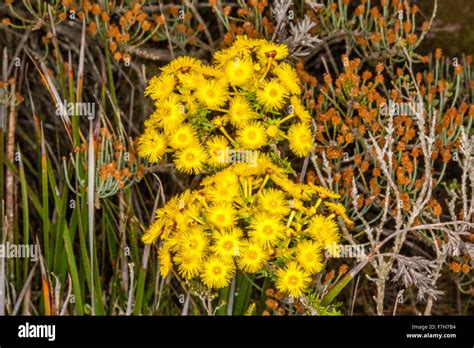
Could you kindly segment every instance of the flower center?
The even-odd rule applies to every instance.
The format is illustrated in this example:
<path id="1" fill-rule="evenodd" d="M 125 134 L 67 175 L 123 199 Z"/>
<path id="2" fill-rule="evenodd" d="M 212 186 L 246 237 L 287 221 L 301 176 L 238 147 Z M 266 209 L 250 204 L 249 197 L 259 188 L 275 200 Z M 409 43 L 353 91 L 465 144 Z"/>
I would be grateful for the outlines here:
<path id="1" fill-rule="evenodd" d="M 249 251 L 248 255 L 250 259 L 251 258 L 252 259 L 256 259 L 257 257 L 257 253 L 254 251 Z"/>
<path id="2" fill-rule="evenodd" d="M 288 278 L 288 283 L 293 286 L 295 286 L 298 282 L 298 277 L 294 275 L 290 275 Z"/>
<path id="3" fill-rule="evenodd" d="M 265 226 L 263 229 L 264 234 L 268 235 L 272 234 L 273 230 L 271 226 Z"/>
<path id="4" fill-rule="evenodd" d="M 233 242 L 231 241 L 225 241 L 223 245 L 224 249 L 228 251 L 232 249 L 233 245 Z"/>

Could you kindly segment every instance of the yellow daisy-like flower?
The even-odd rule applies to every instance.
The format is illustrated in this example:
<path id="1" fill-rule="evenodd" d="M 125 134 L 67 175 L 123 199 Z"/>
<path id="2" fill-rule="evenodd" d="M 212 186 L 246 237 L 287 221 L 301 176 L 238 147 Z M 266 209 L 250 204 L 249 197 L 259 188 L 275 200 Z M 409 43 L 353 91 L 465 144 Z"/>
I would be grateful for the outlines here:
<path id="1" fill-rule="evenodd" d="M 282 44 L 278 44 L 264 40 L 260 40 L 260 46 L 257 51 L 257 56 L 262 62 L 266 62 L 270 59 L 281 60 L 287 57 L 289 53 L 286 45 Z"/>
<path id="2" fill-rule="evenodd" d="M 162 72 L 166 74 L 170 74 L 178 72 L 181 73 L 186 73 L 196 69 L 202 64 L 195 58 L 187 56 L 182 56 L 172 60 L 169 64 L 161 68 Z"/>
<path id="3" fill-rule="evenodd" d="M 227 139 L 223 136 L 217 135 L 219 136 L 214 136 L 208 139 L 206 143 L 206 147 L 208 154 L 208 163 L 215 167 L 222 167 L 229 163 L 226 160 L 225 156 L 227 152 L 226 151 L 229 147 L 229 143 Z"/>
<path id="4" fill-rule="evenodd" d="M 321 271 L 323 266 L 322 261 L 321 247 L 317 243 L 310 241 L 306 240 L 300 242 L 296 247 L 296 259 L 305 271 L 311 274 L 317 273 Z"/>
<path id="5" fill-rule="evenodd" d="M 206 234 L 201 227 L 195 227 L 188 230 L 177 236 L 177 242 L 176 246 L 178 253 L 185 255 L 190 256 L 197 259 L 201 259 L 205 256 L 205 252 L 208 246 L 209 242 L 208 238 Z"/>
<path id="6" fill-rule="evenodd" d="M 290 126 L 287 136 L 288 136 L 289 146 L 293 153 L 300 157 L 305 157 L 311 150 L 313 146 L 313 134 L 310 128 L 307 124 L 302 123 L 298 123 Z"/>
<path id="7" fill-rule="evenodd" d="M 196 136 L 196 132 L 192 126 L 188 124 L 182 125 L 169 135 L 170 145 L 173 149 L 178 150 L 188 148 L 194 146 L 199 142 Z"/>
<path id="8" fill-rule="evenodd" d="M 160 219 L 155 219 L 155 220 L 151 225 L 147 231 L 142 237 L 142 241 L 146 244 L 151 244 L 155 242 L 158 238 L 162 234 L 164 225 L 162 220 Z"/>
<path id="9" fill-rule="evenodd" d="M 223 202 L 232 203 L 239 194 L 240 192 L 240 188 L 237 176 L 233 173 L 229 171 L 224 171 L 216 174 L 216 180 L 213 185 L 209 186 L 205 191 L 206 197 L 210 201 L 215 203 L 219 202 Z M 203 185 L 205 185 L 204 182 L 203 180 Z"/>
<path id="10" fill-rule="evenodd" d="M 270 214 L 282 216 L 287 215 L 290 211 L 289 204 L 287 199 L 285 199 L 285 194 L 280 190 L 271 188 L 262 191 L 258 196 L 258 207 L 262 210 Z"/>
<path id="11" fill-rule="evenodd" d="M 339 243 L 340 239 L 339 229 L 337 223 L 331 218 L 318 214 L 313 217 L 309 226 L 308 232 L 312 239 L 314 240 L 326 249 L 332 248 Z"/>
<path id="12" fill-rule="evenodd" d="M 200 275 L 201 279 L 205 285 L 211 288 L 217 288 L 217 289 L 225 287 L 229 284 L 235 271 L 235 267 L 234 267 L 232 262 L 218 256 L 210 256 L 206 261 L 203 266 L 202 272 Z"/>
<path id="13" fill-rule="evenodd" d="M 200 86 L 196 89 L 195 94 L 198 100 L 206 107 L 211 110 L 222 107 L 226 102 L 228 98 L 228 92 L 226 84 L 213 79 L 203 80 Z"/>
<path id="14" fill-rule="evenodd" d="M 275 68 L 271 71 L 278 77 L 279 80 L 284 86 L 291 94 L 297 95 L 301 94 L 300 80 L 296 72 L 292 66 L 286 63 L 282 62 Z"/>
<path id="15" fill-rule="evenodd" d="M 316 185 L 309 183 L 309 185 L 314 191 L 318 193 L 318 194 L 322 199 L 327 198 L 339 199 L 341 196 L 338 194 L 324 187 Z"/>
<path id="16" fill-rule="evenodd" d="M 181 101 L 180 97 L 175 94 L 171 94 L 167 99 L 159 102 L 155 103 L 157 109 L 155 113 L 151 115 L 150 119 L 156 118 L 159 124 L 167 133 L 171 132 L 181 125 L 185 118 L 185 108 Z"/>
<path id="17" fill-rule="evenodd" d="M 160 100 L 168 98 L 175 88 L 176 82 L 174 75 L 168 74 L 162 74 L 159 76 L 154 76 L 150 81 L 144 92 L 144 96 L 150 96 L 154 100 Z"/>
<path id="18" fill-rule="evenodd" d="M 287 93 L 285 87 L 276 80 L 273 80 L 268 82 L 263 82 L 261 88 L 257 90 L 256 95 L 257 101 L 267 109 L 272 110 L 280 110 L 284 106 Z"/>
<path id="19" fill-rule="evenodd" d="M 271 138 L 275 138 L 280 134 L 280 130 L 278 126 L 274 124 L 272 124 L 267 127 L 266 134 Z"/>
<path id="20" fill-rule="evenodd" d="M 195 70 L 204 77 L 211 77 L 219 79 L 224 78 L 224 74 L 221 69 L 217 69 L 211 66 L 203 64 L 202 63 L 200 67 Z"/>
<path id="21" fill-rule="evenodd" d="M 295 96 L 291 96 L 290 98 L 290 102 L 292 110 L 292 114 L 293 113 L 299 118 L 301 122 L 305 123 L 309 123 L 311 120 L 311 116 L 309 112 L 306 109 L 299 98 Z"/>
<path id="22" fill-rule="evenodd" d="M 250 227 L 249 236 L 256 242 L 261 245 L 265 247 L 270 247 L 276 244 L 278 240 L 282 239 L 284 237 L 285 227 L 281 223 L 280 218 L 276 216 L 263 213 L 258 213 L 251 222 Z"/>
<path id="23" fill-rule="evenodd" d="M 166 150 L 166 139 L 164 135 L 153 129 L 148 129 L 138 138 L 138 156 L 145 158 L 152 163 L 157 163 L 161 159 L 164 154 Z"/>
<path id="24" fill-rule="evenodd" d="M 253 63 L 248 59 L 242 59 L 235 57 L 226 64 L 224 69 L 226 76 L 227 80 L 231 86 L 243 86 L 252 78 L 253 74 Z"/>
<path id="25" fill-rule="evenodd" d="M 218 228 L 224 229 L 228 229 L 234 227 L 235 223 L 236 216 L 236 212 L 231 203 L 220 202 L 209 207 L 207 214 L 208 220 L 211 224 Z"/>
<path id="26" fill-rule="evenodd" d="M 269 254 L 261 245 L 247 241 L 242 244 L 239 254 L 239 257 L 237 261 L 239 268 L 249 273 L 255 273 L 261 270 L 269 258 Z"/>
<path id="27" fill-rule="evenodd" d="M 169 248 L 163 247 L 159 250 L 158 254 L 159 262 L 159 270 L 160 274 L 162 277 L 166 277 L 169 273 L 172 267 L 172 259 L 171 254 Z"/>
<path id="28" fill-rule="evenodd" d="M 345 207 L 340 203 L 338 203 L 324 202 L 325 206 L 332 212 L 342 217 L 346 224 L 350 226 L 354 224 L 354 222 L 347 216 Z"/>
<path id="29" fill-rule="evenodd" d="M 264 127 L 260 122 L 254 122 L 238 130 L 237 135 L 237 142 L 242 145 L 244 149 L 248 149 L 253 150 L 258 149 L 266 144 L 267 140 L 266 131 Z"/>
<path id="30" fill-rule="evenodd" d="M 235 228 L 227 232 L 216 232 L 214 238 L 214 244 L 211 249 L 213 251 L 219 256 L 226 258 L 231 258 L 239 255 L 239 252 L 242 241 L 241 240 L 243 234 L 241 230 L 237 228 Z"/>
<path id="31" fill-rule="evenodd" d="M 174 160 L 175 165 L 178 170 L 188 174 L 196 174 L 202 171 L 207 158 L 204 149 L 200 146 L 194 146 L 183 150 L 177 154 Z"/>
<path id="32" fill-rule="evenodd" d="M 178 273 L 186 279 L 192 279 L 198 275 L 202 267 L 202 259 L 198 258 L 188 255 L 179 254 L 174 257 L 174 262 L 178 263 Z"/>
<path id="33" fill-rule="evenodd" d="M 296 298 L 300 297 L 308 287 L 311 281 L 311 278 L 308 273 L 303 270 L 296 262 L 290 262 L 285 268 L 277 270 L 276 274 L 278 278 L 276 284 L 277 289 L 292 296 Z"/>
<path id="34" fill-rule="evenodd" d="M 196 89 L 200 86 L 201 82 L 205 80 L 204 76 L 200 73 L 196 72 L 190 72 L 192 73 L 183 74 L 179 74 L 177 77 L 181 88 L 180 89 L 181 94 L 183 95 L 183 90 L 186 94 L 187 93 Z"/>
<path id="35" fill-rule="evenodd" d="M 239 95 L 230 100 L 228 113 L 230 122 L 233 125 L 240 128 L 248 124 L 249 121 L 258 117 L 258 113 L 254 112 L 249 102 L 243 96 Z"/>

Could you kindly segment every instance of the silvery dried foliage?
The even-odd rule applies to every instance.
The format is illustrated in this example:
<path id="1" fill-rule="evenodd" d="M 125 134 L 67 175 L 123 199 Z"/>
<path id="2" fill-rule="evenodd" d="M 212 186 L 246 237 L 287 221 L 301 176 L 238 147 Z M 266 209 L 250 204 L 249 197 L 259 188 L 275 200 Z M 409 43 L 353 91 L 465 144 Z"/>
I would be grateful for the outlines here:
<path id="1" fill-rule="evenodd" d="M 273 38 L 278 41 L 287 45 L 289 50 L 290 56 L 297 58 L 304 57 L 310 54 L 315 47 L 322 42 L 322 41 L 310 33 L 311 29 L 316 25 L 309 16 L 305 16 L 303 19 L 299 19 L 294 22 L 292 20 L 292 13 L 290 9 L 293 3 L 292 1 L 276 0 L 272 7 L 272 13 L 275 23 L 275 33 Z"/>
<path id="2" fill-rule="evenodd" d="M 392 269 L 395 274 L 393 281 L 395 282 L 401 280 L 406 288 L 414 286 L 418 289 L 418 299 L 423 300 L 428 296 L 435 299 L 444 292 L 438 290 L 433 286 L 434 274 L 438 266 L 439 266 L 436 261 L 429 260 L 419 256 L 408 257 L 398 254 L 391 254 L 397 260 L 397 267 Z"/>

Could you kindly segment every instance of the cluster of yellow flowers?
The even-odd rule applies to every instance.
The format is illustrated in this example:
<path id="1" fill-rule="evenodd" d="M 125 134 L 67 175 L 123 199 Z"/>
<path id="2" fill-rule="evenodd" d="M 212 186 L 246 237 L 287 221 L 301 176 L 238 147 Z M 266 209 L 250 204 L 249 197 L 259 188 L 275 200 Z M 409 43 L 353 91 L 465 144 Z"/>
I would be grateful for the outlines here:
<path id="1" fill-rule="evenodd" d="M 256 40 L 239 37 L 232 47 L 218 52 L 214 55 L 214 65 L 209 66 L 189 57 L 177 58 L 162 69 L 162 74 L 152 79 L 145 92 L 156 101 L 156 110 L 145 123 L 145 131 L 139 140 L 139 155 L 157 163 L 167 151 L 172 154 L 177 169 L 187 173 L 200 173 L 207 170 L 199 189 L 185 192 L 172 198 L 163 208 L 158 209 L 155 221 L 142 238 L 148 245 L 159 240 L 160 274 L 165 277 L 173 270 L 177 270 L 177 275 L 187 280 L 198 280 L 207 287 L 218 289 L 228 286 L 237 270 L 271 276 L 279 290 L 298 298 L 310 287 L 312 276 L 324 268 L 324 250 L 333 250 L 340 238 L 336 215 L 351 223 L 342 205 L 328 201 L 340 198 L 338 194 L 310 183 L 294 183 L 287 174 L 293 170 L 282 167 L 276 149 L 284 140 L 295 155 L 303 157 L 310 153 L 313 146 L 313 136 L 310 125 L 311 117 L 300 101 L 301 88 L 295 70 L 282 60 L 288 55 L 287 47 L 262 40 Z M 229 150 L 245 152 L 237 161 L 223 159 L 223 154 L 229 154 Z"/>
<path id="2" fill-rule="evenodd" d="M 153 243 L 159 238 L 162 242 L 159 250 L 160 274 L 166 277 L 175 264 L 179 275 L 188 280 L 200 277 L 203 284 L 211 288 L 221 288 L 228 285 L 237 269 L 250 273 L 255 273 L 263 270 L 277 277 L 276 285 L 278 289 L 295 297 L 300 297 L 310 285 L 311 275 L 322 271 L 324 259 L 323 250 L 332 250 L 334 245 L 339 243 L 339 230 L 334 216 L 339 215 L 348 221 L 343 205 L 324 200 L 330 198 L 338 199 L 339 195 L 321 187 L 311 184 L 295 183 L 287 177 L 283 170 L 271 162 L 269 157 L 261 155 L 256 164 L 242 163 L 233 164 L 217 173 L 205 178 L 200 189 L 183 193 L 172 198 L 164 207 L 157 210 L 156 220 L 143 237 L 144 243 Z M 331 215 L 323 215 L 322 210 L 327 211 Z"/>
<path id="3" fill-rule="evenodd" d="M 157 109 L 145 122 L 145 132 L 139 139 L 139 155 L 152 163 L 158 162 L 167 152 L 173 154 L 173 160 L 178 170 L 190 174 L 212 169 L 220 169 L 232 163 L 223 155 L 230 150 L 251 151 L 274 149 L 281 141 L 288 141 L 289 147 L 296 156 L 305 157 L 313 147 L 313 136 L 310 125 L 311 116 L 300 101 L 301 88 L 297 74 L 292 66 L 282 61 L 288 54 L 288 47 L 263 40 L 251 39 L 241 36 L 236 39 L 233 46 L 215 53 L 213 65 L 207 65 L 191 57 L 179 57 L 163 68 L 161 74 L 152 78 L 145 92 L 154 100 Z"/>

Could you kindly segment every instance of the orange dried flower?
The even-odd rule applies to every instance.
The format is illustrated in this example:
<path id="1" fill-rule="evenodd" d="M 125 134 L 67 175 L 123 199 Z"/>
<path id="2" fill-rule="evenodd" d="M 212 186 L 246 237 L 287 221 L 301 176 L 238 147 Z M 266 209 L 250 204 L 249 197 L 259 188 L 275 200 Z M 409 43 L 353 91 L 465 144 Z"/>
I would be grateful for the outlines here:
<path id="1" fill-rule="evenodd" d="M 100 5 L 96 4 L 94 4 L 91 9 L 92 14 L 97 16 L 101 14 L 102 11 Z"/>
<path id="2" fill-rule="evenodd" d="M 275 300 L 271 298 L 268 298 L 265 303 L 268 307 L 273 309 L 277 309 L 279 305 L 278 301 Z"/>
<path id="3" fill-rule="evenodd" d="M 454 273 L 458 273 L 461 272 L 461 265 L 459 263 L 455 262 L 451 262 L 449 265 L 449 267 Z"/>

